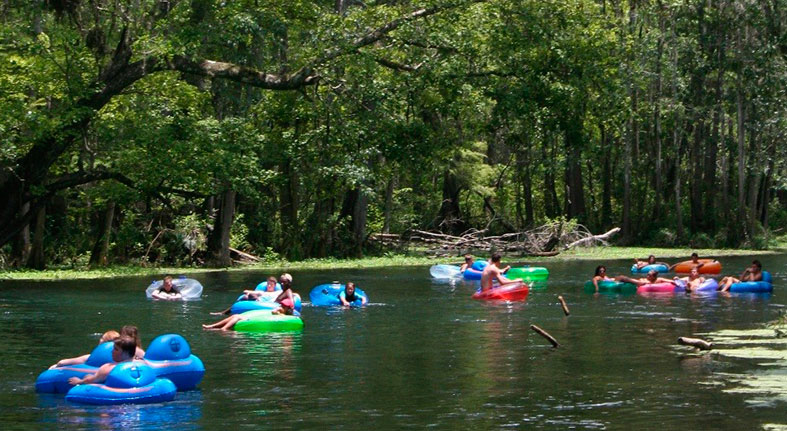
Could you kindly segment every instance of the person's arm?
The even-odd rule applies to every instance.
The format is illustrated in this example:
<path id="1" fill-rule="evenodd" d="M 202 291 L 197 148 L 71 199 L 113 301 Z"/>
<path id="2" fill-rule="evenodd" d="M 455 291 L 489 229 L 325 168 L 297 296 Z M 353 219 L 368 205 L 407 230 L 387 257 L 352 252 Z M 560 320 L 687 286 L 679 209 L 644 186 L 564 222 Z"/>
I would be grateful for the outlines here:
<path id="1" fill-rule="evenodd" d="M 501 285 L 511 283 L 515 280 L 511 280 L 502 275 L 502 274 L 499 269 L 497 269 L 494 274 L 494 276 Z"/>
<path id="2" fill-rule="evenodd" d="M 598 284 L 599 278 L 598 276 L 594 276 L 592 280 L 592 282 L 595 288 L 595 292 L 597 292 L 599 291 L 599 287 Z"/>
<path id="3" fill-rule="evenodd" d="M 346 295 L 344 291 L 341 291 L 338 296 L 342 305 L 345 306 L 350 306 L 350 304 L 346 299 Z"/>
<path id="4" fill-rule="evenodd" d="M 115 364 L 103 364 L 98 370 L 95 374 L 89 374 L 82 378 L 72 377 L 68 380 L 69 384 L 76 386 L 76 385 L 94 383 L 100 383 L 106 380 L 106 378 L 110 371 L 114 368 Z"/>
<path id="5" fill-rule="evenodd" d="M 86 354 L 78 357 L 68 358 L 62 359 L 55 364 L 48 368 L 50 369 L 71 365 L 75 365 L 82 364 L 86 362 L 90 355 Z"/>
<path id="6" fill-rule="evenodd" d="M 275 300 L 275 302 L 281 303 L 282 300 L 286 299 L 290 299 L 290 301 L 292 301 L 293 306 L 294 304 L 294 299 L 292 295 L 292 290 L 289 288 L 285 290 L 280 294 L 279 294 Z"/>
<path id="7" fill-rule="evenodd" d="M 463 263 L 460 267 L 460 272 L 462 272 L 466 270 L 469 266 L 467 263 Z"/>

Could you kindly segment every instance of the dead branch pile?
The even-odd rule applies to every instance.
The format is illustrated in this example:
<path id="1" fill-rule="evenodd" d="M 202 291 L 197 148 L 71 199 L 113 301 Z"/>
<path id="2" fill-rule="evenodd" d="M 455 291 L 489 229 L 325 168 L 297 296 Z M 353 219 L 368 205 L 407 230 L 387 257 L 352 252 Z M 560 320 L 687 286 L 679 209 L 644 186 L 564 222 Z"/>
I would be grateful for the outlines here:
<path id="1" fill-rule="evenodd" d="M 488 230 L 471 229 L 459 235 L 452 235 L 443 233 L 418 230 L 411 230 L 406 235 L 380 234 L 371 235 L 370 240 L 386 245 L 409 245 L 422 244 L 429 247 L 425 253 L 439 256 L 455 256 L 467 253 L 490 252 L 495 251 L 507 254 L 511 254 L 544 256 L 555 255 L 561 251 L 580 246 L 608 245 L 607 240 L 621 229 L 616 228 L 600 235 L 594 235 L 585 226 L 571 222 L 555 221 L 527 231 L 487 236 Z"/>

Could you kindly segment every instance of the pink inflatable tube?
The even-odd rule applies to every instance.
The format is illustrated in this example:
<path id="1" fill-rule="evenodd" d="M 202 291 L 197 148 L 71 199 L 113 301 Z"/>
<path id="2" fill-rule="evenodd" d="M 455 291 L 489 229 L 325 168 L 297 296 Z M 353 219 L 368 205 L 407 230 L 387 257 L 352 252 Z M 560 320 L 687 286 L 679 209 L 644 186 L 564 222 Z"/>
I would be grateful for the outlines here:
<path id="1" fill-rule="evenodd" d="M 674 284 L 670 282 L 665 282 L 661 283 L 652 283 L 641 285 L 637 287 L 637 293 L 671 293 L 677 291 L 675 290 L 680 288 Z"/>

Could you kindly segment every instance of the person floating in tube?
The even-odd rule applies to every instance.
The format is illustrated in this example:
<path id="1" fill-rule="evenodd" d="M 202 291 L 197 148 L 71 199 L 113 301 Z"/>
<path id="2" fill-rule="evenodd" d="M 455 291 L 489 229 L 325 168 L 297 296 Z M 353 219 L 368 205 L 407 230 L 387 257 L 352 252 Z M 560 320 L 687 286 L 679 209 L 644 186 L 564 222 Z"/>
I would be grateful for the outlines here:
<path id="1" fill-rule="evenodd" d="M 723 291 L 728 291 L 732 284 L 742 282 L 753 282 L 762 280 L 762 263 L 758 260 L 753 260 L 751 266 L 745 269 L 739 279 L 732 276 L 725 277 L 720 281 L 718 290 Z"/>
<path id="2" fill-rule="evenodd" d="M 502 269 L 500 268 L 501 262 L 501 255 L 498 253 L 494 253 L 491 257 L 489 265 L 486 266 L 482 273 L 481 282 L 481 291 L 485 291 L 491 289 L 496 281 L 501 287 L 505 285 L 522 282 L 519 280 L 511 280 L 502 275 L 510 269 L 510 265 Z"/>
<path id="3" fill-rule="evenodd" d="M 700 276 L 697 267 L 693 267 L 687 277 L 683 277 L 681 278 L 677 277 L 673 277 L 673 280 L 678 281 L 682 281 L 686 283 L 686 291 L 689 292 L 696 290 L 706 279 Z"/>
<path id="4" fill-rule="evenodd" d="M 294 315 L 294 301 L 291 287 L 292 281 L 292 276 L 286 272 L 280 276 L 280 283 L 282 288 L 282 292 L 274 301 L 278 303 L 280 307 L 272 311 L 271 314 L 279 314 Z M 239 321 L 245 320 L 244 313 L 232 315 L 212 324 L 202 324 L 203 329 L 219 329 L 223 331 L 233 329 L 235 324 Z"/>
<path id="5" fill-rule="evenodd" d="M 698 270 L 705 265 L 705 262 L 700 262 L 699 259 L 698 253 L 694 252 L 693 252 L 690 257 L 690 264 L 691 264 L 693 268 L 697 268 Z M 675 264 L 670 266 L 669 267 L 670 272 L 671 271 L 678 265 L 683 262 L 679 262 Z M 714 259 L 712 262 L 716 262 L 718 261 Z"/>
<path id="6" fill-rule="evenodd" d="M 634 278 L 623 275 L 616 276 L 614 280 L 633 284 L 637 286 L 640 286 L 648 284 L 661 283 L 668 283 L 675 284 L 674 280 L 658 277 L 658 271 L 654 270 L 650 270 L 644 278 Z"/>
<path id="7" fill-rule="evenodd" d="M 638 270 L 646 266 L 651 265 L 663 265 L 668 268 L 670 268 L 670 264 L 663 262 L 657 262 L 655 255 L 650 255 L 647 260 L 641 260 L 637 258 L 634 259 L 635 265 Z"/>
<path id="8" fill-rule="evenodd" d="M 349 282 L 345 284 L 345 289 L 340 292 L 338 296 L 340 301 L 343 306 L 351 306 L 353 302 L 359 299 L 361 300 L 361 306 L 366 305 L 368 299 L 363 295 L 356 295 L 354 282 Z"/>
<path id="9" fill-rule="evenodd" d="M 101 366 L 96 373 L 87 375 L 82 378 L 76 377 L 72 377 L 67 381 L 72 385 L 76 385 L 92 383 L 100 383 L 104 382 L 111 371 L 120 363 L 133 361 L 137 347 L 136 342 L 132 337 L 122 336 L 115 341 L 112 356 L 113 362 L 108 363 Z"/>
<path id="10" fill-rule="evenodd" d="M 178 289 L 173 285 L 173 279 L 170 275 L 163 278 L 162 286 L 157 289 L 151 294 L 152 298 L 162 300 L 178 300 L 182 298 L 182 296 Z"/>
<path id="11" fill-rule="evenodd" d="M 474 262 L 474 259 L 472 255 L 468 254 L 467 253 L 464 257 L 464 262 L 460 267 L 460 272 L 464 272 L 466 269 L 471 268 Z"/>

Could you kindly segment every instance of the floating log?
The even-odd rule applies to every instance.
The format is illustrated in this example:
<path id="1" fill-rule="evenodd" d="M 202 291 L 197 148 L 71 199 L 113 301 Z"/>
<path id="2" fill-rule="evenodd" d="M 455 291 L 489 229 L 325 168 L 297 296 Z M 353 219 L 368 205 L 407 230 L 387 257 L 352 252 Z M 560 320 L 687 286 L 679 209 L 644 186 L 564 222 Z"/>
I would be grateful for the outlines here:
<path id="1" fill-rule="evenodd" d="M 548 340 L 553 346 L 555 348 L 559 347 L 560 345 L 555 338 L 539 327 L 535 325 L 531 325 L 530 328 L 534 331 Z"/>
<path id="2" fill-rule="evenodd" d="M 683 337 L 679 337 L 677 341 L 679 345 L 686 345 L 695 347 L 701 350 L 711 350 L 713 346 L 711 342 L 696 338 Z"/>
<path id="3" fill-rule="evenodd" d="M 570 315 L 570 312 L 564 299 L 562 296 L 559 296 L 557 297 L 559 301 L 566 316 Z"/>

